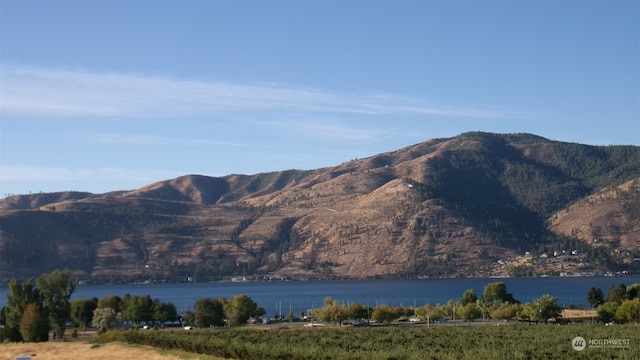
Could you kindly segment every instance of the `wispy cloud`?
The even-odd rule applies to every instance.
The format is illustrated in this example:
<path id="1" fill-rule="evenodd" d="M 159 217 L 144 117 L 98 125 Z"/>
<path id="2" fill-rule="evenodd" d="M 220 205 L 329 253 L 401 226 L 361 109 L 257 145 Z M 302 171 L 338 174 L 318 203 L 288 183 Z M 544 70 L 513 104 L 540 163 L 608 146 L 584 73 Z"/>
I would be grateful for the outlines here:
<path id="1" fill-rule="evenodd" d="M 33 67 L 2 65 L 0 71 L 2 98 L 0 109 L 2 113 L 17 116 L 113 117 L 158 118 L 189 116 L 204 116 L 224 112 L 255 111 L 275 111 L 312 113 L 354 114 L 375 116 L 386 115 L 429 115 L 477 118 L 504 118 L 513 115 L 515 111 L 493 107 L 435 106 L 424 99 L 386 94 L 351 94 L 270 84 L 237 84 L 174 79 L 150 76 L 52 69 Z"/>
<path id="2" fill-rule="evenodd" d="M 172 137 L 149 134 L 137 134 L 109 133 L 102 132 L 98 133 L 72 133 L 59 136 L 65 136 L 77 143 L 114 145 L 137 146 L 182 146 L 189 145 L 212 146 L 235 147 L 247 147 L 252 145 L 246 143 L 223 141 L 201 138 L 185 138 L 172 136 Z"/>
<path id="3" fill-rule="evenodd" d="M 106 192 L 116 190 L 126 190 L 146 185 L 159 180 L 172 178 L 189 173 L 177 171 L 172 172 L 141 169 L 111 168 L 107 167 L 97 168 L 82 168 L 54 167 L 50 166 L 2 165 L 0 169 L 0 187 L 2 191 L 11 193 L 13 188 L 20 188 L 24 194 L 27 190 L 36 191 L 62 191 L 66 190 L 83 191 L 89 184 L 92 192 Z"/>
<path id="4" fill-rule="evenodd" d="M 156 181 L 162 173 L 145 170 L 137 170 L 114 168 L 97 168 L 73 169 L 62 167 L 16 166 L 0 166 L 0 178 L 2 182 L 35 181 L 50 181 L 54 182 L 75 180 L 73 181 L 98 180 L 123 180 L 145 182 Z"/>
<path id="5" fill-rule="evenodd" d="M 267 120 L 245 121 L 250 126 L 263 129 L 267 132 L 274 134 L 283 134 L 310 141 L 317 141 L 324 142 L 328 140 L 335 141 L 353 143 L 364 143 L 377 140 L 385 136 L 388 130 L 381 128 L 379 124 L 375 127 L 371 126 L 367 126 L 367 120 L 353 121 L 341 121 L 333 117 L 319 116 L 299 116 L 280 118 L 276 120 Z"/>

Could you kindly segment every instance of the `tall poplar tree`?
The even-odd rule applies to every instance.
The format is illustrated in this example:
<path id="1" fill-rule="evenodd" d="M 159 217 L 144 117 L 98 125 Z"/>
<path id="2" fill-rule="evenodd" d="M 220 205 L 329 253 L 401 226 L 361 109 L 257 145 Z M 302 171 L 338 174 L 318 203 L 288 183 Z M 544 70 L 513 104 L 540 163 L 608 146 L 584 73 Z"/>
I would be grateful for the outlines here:
<path id="1" fill-rule="evenodd" d="M 72 276 L 69 270 L 60 271 L 56 270 L 49 274 L 39 277 L 36 281 L 36 285 L 43 299 L 45 310 L 49 313 L 50 319 L 53 325 L 53 338 L 63 338 L 66 322 L 70 317 L 70 298 L 77 285 L 77 281 Z"/>
<path id="2" fill-rule="evenodd" d="M 20 329 L 21 321 L 26 309 L 29 304 L 35 304 L 37 308 L 42 308 L 42 299 L 41 294 L 38 289 L 34 285 L 32 279 L 28 279 L 22 286 L 17 280 L 14 279 L 9 282 L 9 292 L 7 295 L 7 304 L 5 310 L 6 322 L 2 334 L 3 340 L 15 342 L 24 341 Z"/>

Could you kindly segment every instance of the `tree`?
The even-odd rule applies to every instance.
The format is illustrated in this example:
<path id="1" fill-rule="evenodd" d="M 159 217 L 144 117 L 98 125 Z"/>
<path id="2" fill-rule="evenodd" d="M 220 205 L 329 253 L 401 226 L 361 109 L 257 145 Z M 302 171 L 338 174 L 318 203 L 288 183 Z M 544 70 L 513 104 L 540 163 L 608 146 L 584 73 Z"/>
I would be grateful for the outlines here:
<path id="1" fill-rule="evenodd" d="M 155 321 L 162 323 L 173 321 L 175 321 L 177 317 L 177 310 L 174 304 L 169 302 L 167 303 L 162 302 L 157 299 L 153 301 L 152 310 L 153 313 L 151 318 Z"/>
<path id="2" fill-rule="evenodd" d="M 615 302 L 606 302 L 598 306 L 597 309 L 598 319 L 604 323 L 608 323 L 612 322 L 615 318 L 617 310 L 619 305 Z"/>
<path id="3" fill-rule="evenodd" d="M 99 300 L 98 299 L 97 308 L 110 308 L 114 310 L 116 312 L 122 312 L 124 308 L 123 300 L 118 296 L 114 295 L 110 295 L 104 297 Z"/>
<path id="4" fill-rule="evenodd" d="M 326 297 L 324 300 L 323 307 L 319 310 L 318 315 L 318 319 L 322 321 L 328 322 L 339 323 L 343 321 L 347 318 L 347 312 L 345 306 L 341 304 L 338 300 L 335 300 L 330 297 Z"/>
<path id="5" fill-rule="evenodd" d="M 116 327 L 121 323 L 122 319 L 121 313 L 117 312 L 111 308 L 98 308 L 94 310 L 92 320 L 92 325 L 98 328 L 101 333 Z"/>
<path id="6" fill-rule="evenodd" d="M 490 314 L 491 318 L 495 319 L 508 320 L 515 318 L 519 309 L 519 305 L 505 302 L 497 306 L 495 306 L 490 310 Z"/>
<path id="7" fill-rule="evenodd" d="M 619 306 L 626 298 L 626 286 L 623 284 L 619 284 L 618 288 L 612 285 L 609 289 L 608 293 L 607 294 L 607 302 L 614 302 L 618 304 Z"/>
<path id="8" fill-rule="evenodd" d="M 34 287 L 33 280 L 29 279 L 22 285 L 15 279 L 10 281 L 9 286 L 9 292 L 7 295 L 7 305 L 5 309 L 5 325 L 3 331 L 3 338 L 9 341 L 18 342 L 23 340 L 20 330 L 20 326 L 24 312 L 29 304 L 35 304 L 42 308 L 42 296 L 38 289 Z"/>
<path id="9" fill-rule="evenodd" d="M 445 306 L 444 304 L 444 308 L 446 309 L 447 316 L 451 315 L 451 319 L 455 320 L 456 313 L 456 309 L 458 305 L 454 300 L 449 300 Z"/>
<path id="10" fill-rule="evenodd" d="M 6 319 L 7 307 L 5 306 L 0 309 L 0 325 L 4 325 L 6 323 Z M 2 342 L 2 338 L 0 335 L 0 342 Z"/>
<path id="11" fill-rule="evenodd" d="M 229 301 L 224 304 L 224 310 L 230 325 L 231 324 L 245 324 L 250 317 L 257 317 L 265 314 L 264 309 L 258 307 L 256 303 L 251 298 L 243 294 L 241 295 L 236 295 L 230 298 Z"/>
<path id="12" fill-rule="evenodd" d="M 476 303 L 468 303 L 468 304 L 458 307 L 457 312 L 461 319 L 470 323 L 472 321 L 478 318 L 482 317 L 482 310 L 478 307 Z"/>
<path id="13" fill-rule="evenodd" d="M 640 298 L 640 283 L 634 283 L 626 288 L 626 299 L 631 300 L 638 298 Z"/>
<path id="14" fill-rule="evenodd" d="M 479 310 L 480 310 L 483 321 L 485 321 L 489 316 L 490 310 L 491 312 L 491 307 L 481 300 L 477 300 L 475 303 L 475 304 Z"/>
<path id="15" fill-rule="evenodd" d="M 365 319 L 369 320 L 370 315 L 373 311 L 373 308 L 356 303 L 350 303 L 346 310 L 347 314 L 347 318 L 352 319 Z"/>
<path id="16" fill-rule="evenodd" d="M 488 304 L 495 302 L 501 302 L 518 303 L 518 301 L 514 299 L 513 295 L 507 292 L 506 285 L 504 282 L 497 282 L 488 284 L 484 287 L 483 294 L 483 300 Z"/>
<path id="17" fill-rule="evenodd" d="M 124 321 L 131 321 L 128 316 L 128 308 L 132 297 L 129 293 L 126 294 L 120 298 L 120 309 L 119 313 L 121 314 L 123 322 Z"/>
<path id="18" fill-rule="evenodd" d="M 416 308 L 414 312 L 414 315 L 420 319 L 424 321 L 430 322 L 437 319 L 437 318 L 432 317 L 434 316 L 434 307 L 429 304 L 424 305 Z"/>
<path id="19" fill-rule="evenodd" d="M 466 305 L 471 303 L 475 303 L 478 299 L 473 289 L 469 289 L 464 292 L 464 293 L 461 300 L 460 301 L 461 305 Z"/>
<path id="20" fill-rule="evenodd" d="M 633 322 L 638 320 L 638 315 L 640 311 L 640 302 L 636 300 L 626 300 L 617 308 L 615 316 L 615 320 L 621 323 L 628 323 Z"/>
<path id="21" fill-rule="evenodd" d="M 444 318 L 449 315 L 448 314 L 446 305 L 442 305 L 438 304 L 437 305 L 433 307 L 432 311 L 429 315 L 431 319 L 435 321 L 436 320 Z"/>
<path id="22" fill-rule="evenodd" d="M 197 299 L 194 305 L 194 326 L 204 328 L 214 326 L 223 326 L 225 314 L 224 309 L 225 299 L 217 299 L 203 298 L 201 299 Z"/>
<path id="23" fill-rule="evenodd" d="M 539 320 L 539 312 L 535 305 L 531 303 L 525 303 L 525 304 L 521 306 L 517 314 L 517 316 L 521 319 L 526 319 L 529 323 L 530 324 L 534 319 L 536 322 L 536 324 Z"/>
<path id="24" fill-rule="evenodd" d="M 534 300 L 534 304 L 539 313 L 542 321 L 546 324 L 550 318 L 558 319 L 562 311 L 561 307 L 557 305 L 557 298 L 552 296 L 548 294 L 543 294 L 539 299 Z"/>
<path id="25" fill-rule="evenodd" d="M 143 296 L 138 295 L 134 295 L 128 300 L 125 312 L 126 314 L 126 319 L 135 323 L 145 322 L 149 322 L 153 320 L 153 308 L 152 310 L 153 301 L 149 295 Z"/>
<path id="26" fill-rule="evenodd" d="M 94 298 L 90 299 L 76 299 L 70 303 L 70 317 L 74 324 L 82 329 L 91 323 L 93 315 L 93 311 L 97 308 L 98 303 L 98 299 Z"/>
<path id="27" fill-rule="evenodd" d="M 599 288 L 592 286 L 589 290 L 587 294 L 587 302 L 592 308 L 595 307 L 599 304 L 604 302 L 604 296 L 603 291 Z"/>
<path id="28" fill-rule="evenodd" d="M 53 326 L 53 339 L 62 338 L 64 334 L 65 325 L 70 313 L 70 298 L 77 285 L 77 281 L 73 278 L 68 270 L 62 271 L 56 270 L 49 274 L 39 277 L 36 281 L 36 285 L 42 296 L 46 311 L 48 312 Z"/>
<path id="29" fill-rule="evenodd" d="M 28 342 L 43 342 L 48 340 L 49 328 L 49 320 L 48 316 L 40 304 L 30 303 L 26 307 L 20 323 L 20 331 L 23 341 Z"/>
<path id="30" fill-rule="evenodd" d="M 293 311 L 288 311 L 287 315 L 286 316 L 287 321 L 292 322 L 294 321 L 295 317 L 295 315 Z"/>
<path id="31" fill-rule="evenodd" d="M 425 305 L 416 309 L 415 315 L 421 319 L 428 322 L 433 322 L 445 317 L 449 314 L 447 311 L 446 306 L 438 304 L 436 306 L 432 306 L 429 304 L 425 304 Z"/>
<path id="32" fill-rule="evenodd" d="M 372 314 L 372 319 L 378 322 L 383 322 L 390 323 L 394 320 L 398 318 L 398 314 L 395 308 L 385 304 L 383 304 L 375 308 Z"/>

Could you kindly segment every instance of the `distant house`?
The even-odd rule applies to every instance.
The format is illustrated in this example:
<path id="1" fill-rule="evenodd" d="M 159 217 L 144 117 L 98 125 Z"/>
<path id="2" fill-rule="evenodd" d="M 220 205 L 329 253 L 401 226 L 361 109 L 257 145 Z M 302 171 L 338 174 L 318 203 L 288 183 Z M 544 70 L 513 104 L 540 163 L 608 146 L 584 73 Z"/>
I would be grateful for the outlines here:
<path id="1" fill-rule="evenodd" d="M 561 319 L 566 322 L 566 321 L 571 322 L 589 322 L 594 321 L 598 319 L 597 310 L 584 310 L 568 309 L 564 309 L 561 314 Z"/>

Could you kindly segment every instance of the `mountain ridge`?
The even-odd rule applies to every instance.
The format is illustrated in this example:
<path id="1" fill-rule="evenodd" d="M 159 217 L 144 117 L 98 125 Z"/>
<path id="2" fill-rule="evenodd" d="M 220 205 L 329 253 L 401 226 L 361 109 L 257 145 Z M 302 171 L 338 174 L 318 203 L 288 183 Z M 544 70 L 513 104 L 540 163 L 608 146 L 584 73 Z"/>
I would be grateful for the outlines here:
<path id="1" fill-rule="evenodd" d="M 637 271 L 640 254 L 640 204 L 640 148 L 633 146 L 596 146 L 559 142 L 528 134 L 498 134 L 471 132 L 451 138 L 435 139 L 331 167 L 312 170 L 291 170 L 259 174 L 212 177 L 194 174 L 157 182 L 135 190 L 96 194 L 75 192 L 21 195 L 0 199 L 0 253 L 3 257 L 0 278 L 32 276 L 75 261 L 70 270 L 90 281 L 181 281 L 187 278 L 216 279 L 232 276 L 251 276 L 285 278 L 456 277 L 554 275 L 569 272 Z M 578 211 L 580 202 L 592 205 L 585 218 L 597 221 L 601 242 L 594 244 L 584 223 L 562 214 Z M 594 203 L 593 196 L 606 193 L 619 194 L 606 208 Z M 616 227 L 606 227 L 602 218 L 615 218 Z M 32 262 L 43 262 L 40 269 L 30 269 Z"/>

